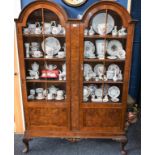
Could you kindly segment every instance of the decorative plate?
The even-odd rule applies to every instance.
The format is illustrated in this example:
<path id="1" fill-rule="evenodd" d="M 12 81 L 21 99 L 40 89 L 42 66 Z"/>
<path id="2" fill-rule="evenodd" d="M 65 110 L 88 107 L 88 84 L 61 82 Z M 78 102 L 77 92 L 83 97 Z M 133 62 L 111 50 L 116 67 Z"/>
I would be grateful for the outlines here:
<path id="1" fill-rule="evenodd" d="M 108 71 L 113 71 L 114 74 L 116 71 L 117 76 L 119 74 L 120 70 L 119 66 L 115 64 L 111 64 L 110 66 L 109 64 Z"/>
<path id="2" fill-rule="evenodd" d="M 82 5 L 88 0 L 63 0 L 63 2 L 70 6 L 75 7 L 77 7 Z"/>
<path id="3" fill-rule="evenodd" d="M 103 92 L 101 88 L 95 90 L 95 95 L 98 97 L 102 97 L 103 96 Z"/>
<path id="4" fill-rule="evenodd" d="M 89 97 L 90 93 L 90 91 L 87 86 L 84 86 L 83 89 L 83 95 L 85 98 Z"/>
<path id="5" fill-rule="evenodd" d="M 92 72 L 92 66 L 88 64 L 84 64 L 84 76 L 85 76 L 90 73 Z"/>
<path id="6" fill-rule="evenodd" d="M 84 51 L 84 55 L 87 59 L 88 58 L 94 55 L 95 49 L 95 45 L 90 41 L 85 41 L 84 45 L 85 47 Z"/>
<path id="7" fill-rule="evenodd" d="M 97 74 L 95 75 L 104 74 L 105 70 L 105 68 L 103 64 L 97 64 L 94 68 L 94 72 Z"/>
<path id="8" fill-rule="evenodd" d="M 98 14 L 93 18 L 92 23 L 93 28 L 96 33 L 100 34 L 98 31 L 98 25 L 101 24 L 105 24 L 106 22 L 106 13 L 100 13 Z M 113 17 L 111 15 L 107 14 L 107 23 L 106 34 L 110 33 L 113 29 L 115 24 L 114 21 Z"/>
<path id="9" fill-rule="evenodd" d="M 42 43 L 42 50 L 46 53 L 48 53 L 52 52 L 53 54 L 54 55 L 58 53 L 60 51 L 61 47 L 59 40 L 53 37 L 49 37 L 45 39 Z"/>
<path id="10" fill-rule="evenodd" d="M 93 84 L 91 84 L 91 86 L 90 84 L 88 88 L 89 90 L 91 95 L 95 95 L 95 90 L 97 89 L 97 85 Z"/>
<path id="11" fill-rule="evenodd" d="M 114 99 L 115 98 L 119 97 L 120 93 L 120 89 L 116 86 L 113 86 L 109 88 L 108 91 L 108 95 L 112 98 Z"/>
<path id="12" fill-rule="evenodd" d="M 122 43 L 120 41 L 116 40 L 113 40 L 109 41 L 107 48 L 107 53 L 111 56 L 117 56 L 118 55 L 118 51 L 123 49 Z"/>

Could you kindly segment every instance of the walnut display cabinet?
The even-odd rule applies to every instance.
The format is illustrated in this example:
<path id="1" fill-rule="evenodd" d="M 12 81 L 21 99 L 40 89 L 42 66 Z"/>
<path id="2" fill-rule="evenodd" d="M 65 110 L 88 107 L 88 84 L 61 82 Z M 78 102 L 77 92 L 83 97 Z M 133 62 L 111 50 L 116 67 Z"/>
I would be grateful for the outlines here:
<path id="1" fill-rule="evenodd" d="M 25 131 L 23 141 L 25 145 L 24 153 L 29 150 L 29 140 L 36 137 L 50 137 L 65 138 L 72 141 L 77 139 L 88 138 L 103 138 L 116 140 L 121 143 L 121 154 L 127 154 L 124 148 L 127 142 L 126 131 L 126 124 L 128 87 L 129 83 L 133 40 L 134 28 L 134 23 L 126 9 L 117 3 L 109 1 L 103 1 L 96 3 L 87 9 L 83 15 L 82 19 L 69 19 L 64 9 L 54 2 L 44 1 L 36 1 L 31 3 L 23 9 L 18 19 L 16 19 L 16 26 L 18 46 L 22 93 L 25 122 Z M 115 29 L 119 30 L 115 35 Z M 65 75 L 60 77 L 63 72 Z"/>

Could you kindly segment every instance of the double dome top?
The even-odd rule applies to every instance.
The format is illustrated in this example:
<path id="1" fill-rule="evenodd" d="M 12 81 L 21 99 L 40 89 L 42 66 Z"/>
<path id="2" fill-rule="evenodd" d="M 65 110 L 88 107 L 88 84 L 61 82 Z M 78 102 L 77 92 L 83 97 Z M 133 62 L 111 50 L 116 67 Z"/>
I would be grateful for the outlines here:
<path id="1" fill-rule="evenodd" d="M 109 1 L 102 1 L 94 3 L 92 6 L 91 6 L 85 11 L 81 20 L 86 22 L 86 25 L 89 24 L 90 21 L 92 17 L 92 15 L 94 15 L 101 12 L 101 11 L 105 11 L 106 13 L 110 13 L 115 14 L 120 17 L 120 20 L 122 20 L 122 24 L 125 26 L 127 26 L 132 20 L 130 15 L 126 9 L 122 6 L 119 4 L 115 2 Z M 61 6 L 54 2 L 50 1 L 45 1 L 39 0 L 31 3 L 24 8 L 20 14 L 18 19 L 16 19 L 16 22 L 23 23 L 23 25 L 25 25 L 29 16 L 35 11 L 39 9 L 46 9 L 52 12 L 56 15 L 57 15 L 59 19 L 61 24 L 64 25 L 68 20 L 72 20 L 70 19 L 69 19 L 67 14 L 65 10 Z"/>

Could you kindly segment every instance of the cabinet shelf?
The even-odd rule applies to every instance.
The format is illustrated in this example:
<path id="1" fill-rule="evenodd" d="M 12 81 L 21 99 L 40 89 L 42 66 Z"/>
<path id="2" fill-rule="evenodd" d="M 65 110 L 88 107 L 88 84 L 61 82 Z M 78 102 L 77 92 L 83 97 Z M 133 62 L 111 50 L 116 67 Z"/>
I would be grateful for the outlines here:
<path id="1" fill-rule="evenodd" d="M 88 37 L 88 39 L 90 38 L 94 39 L 92 38 L 97 39 L 125 39 L 128 37 L 126 36 L 119 36 L 105 35 L 94 35 L 90 36 L 88 35 L 83 37 L 87 39 Z"/>
<path id="2" fill-rule="evenodd" d="M 66 106 L 65 100 L 57 101 L 56 100 L 52 101 L 44 100 L 34 100 L 30 101 L 30 99 L 27 104 L 28 107 L 51 107 L 55 108 L 56 107 L 65 108 Z"/>
<path id="3" fill-rule="evenodd" d="M 42 80 L 26 80 L 26 82 L 31 83 L 66 83 L 66 81 L 62 80 L 46 80 L 40 79 Z"/>
<path id="4" fill-rule="evenodd" d="M 62 61 L 63 62 L 67 60 L 63 58 L 64 59 L 60 58 L 51 58 L 53 59 L 49 58 L 24 58 L 24 60 L 29 61 L 56 61 L 61 62 Z"/>
<path id="5" fill-rule="evenodd" d="M 105 83 L 106 85 L 106 83 L 113 84 L 123 84 L 123 81 L 116 81 L 116 82 L 112 80 L 105 81 L 101 80 L 99 81 L 85 81 L 82 83 L 87 84 L 101 84 Z"/>
<path id="6" fill-rule="evenodd" d="M 122 103 L 120 102 L 115 103 L 113 102 L 105 102 L 107 103 L 99 102 L 84 102 L 81 104 L 81 108 L 89 108 L 87 109 L 92 108 L 113 108 L 111 107 L 118 108 L 122 108 Z"/>
<path id="7" fill-rule="evenodd" d="M 65 38 L 65 35 L 57 34 L 59 35 L 47 34 L 23 34 L 24 37 L 31 37 L 29 38 L 34 37 L 52 37 L 61 38 Z"/>
<path id="8" fill-rule="evenodd" d="M 111 59 L 99 59 L 95 58 L 97 59 L 94 58 L 92 59 L 84 59 L 84 62 L 125 62 L 125 60 L 117 59 L 113 59 L 115 60 Z"/>

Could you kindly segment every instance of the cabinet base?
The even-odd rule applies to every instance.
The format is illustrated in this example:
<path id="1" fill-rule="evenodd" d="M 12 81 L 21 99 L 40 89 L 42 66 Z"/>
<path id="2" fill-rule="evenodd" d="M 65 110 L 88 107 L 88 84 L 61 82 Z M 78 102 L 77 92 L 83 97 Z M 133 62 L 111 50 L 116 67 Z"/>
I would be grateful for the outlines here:
<path id="1" fill-rule="evenodd" d="M 127 135 L 123 135 L 119 136 L 105 137 L 100 137 L 101 140 L 101 138 L 106 139 L 111 139 L 115 141 L 120 142 L 121 149 L 120 151 L 121 155 L 127 155 L 127 151 L 125 149 L 126 143 L 127 145 L 128 140 L 126 136 Z M 23 144 L 24 142 L 25 148 L 23 149 L 23 153 L 28 153 L 29 151 L 29 141 L 32 140 L 29 135 L 28 137 L 27 134 L 25 134 L 23 140 Z M 64 137 L 66 139 L 70 142 L 72 143 L 80 141 L 82 139 L 86 139 L 91 138 L 92 140 L 92 137 L 83 137 L 79 138 L 75 137 Z M 61 138 L 62 138 L 62 137 L 58 137 Z"/>

